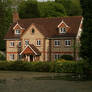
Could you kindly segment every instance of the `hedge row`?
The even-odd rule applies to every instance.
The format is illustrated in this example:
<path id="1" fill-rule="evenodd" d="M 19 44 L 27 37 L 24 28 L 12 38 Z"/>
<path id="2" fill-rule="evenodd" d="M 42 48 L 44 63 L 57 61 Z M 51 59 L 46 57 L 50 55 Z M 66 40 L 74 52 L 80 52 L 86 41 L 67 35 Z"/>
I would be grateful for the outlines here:
<path id="1" fill-rule="evenodd" d="M 50 62 L 25 62 L 21 61 L 11 62 L 2 61 L 1 63 L 0 61 L 0 70 L 7 70 L 20 71 L 24 71 L 39 72 L 52 72 L 67 73 L 84 73 L 85 64 L 82 62 L 68 61 L 64 61 Z"/>

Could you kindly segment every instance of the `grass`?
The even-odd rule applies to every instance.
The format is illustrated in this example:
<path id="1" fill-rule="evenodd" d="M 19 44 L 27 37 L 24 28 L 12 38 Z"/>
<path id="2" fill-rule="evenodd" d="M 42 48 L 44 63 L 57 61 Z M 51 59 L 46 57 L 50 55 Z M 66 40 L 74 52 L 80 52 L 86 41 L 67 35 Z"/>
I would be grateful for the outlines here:
<path id="1" fill-rule="evenodd" d="M 43 73 L 39 72 L 41 73 L 37 72 L 36 73 L 32 72 L 23 72 L 19 71 L 21 72 L 13 71 L 14 72 L 10 71 L 0 71 L 0 92 L 92 92 L 92 83 L 91 79 L 90 81 L 78 81 L 72 80 L 74 81 L 67 80 L 67 76 L 68 77 L 70 76 L 69 80 L 70 78 L 71 80 L 71 74 L 66 75 L 65 73 Z"/>

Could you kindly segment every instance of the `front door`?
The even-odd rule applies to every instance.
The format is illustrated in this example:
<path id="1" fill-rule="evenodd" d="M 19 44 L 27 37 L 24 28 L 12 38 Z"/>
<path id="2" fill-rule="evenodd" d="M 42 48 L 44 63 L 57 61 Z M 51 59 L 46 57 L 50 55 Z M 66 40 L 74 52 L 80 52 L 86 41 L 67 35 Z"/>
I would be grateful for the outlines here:
<path id="1" fill-rule="evenodd" d="M 30 61 L 33 61 L 33 55 L 30 55 Z"/>

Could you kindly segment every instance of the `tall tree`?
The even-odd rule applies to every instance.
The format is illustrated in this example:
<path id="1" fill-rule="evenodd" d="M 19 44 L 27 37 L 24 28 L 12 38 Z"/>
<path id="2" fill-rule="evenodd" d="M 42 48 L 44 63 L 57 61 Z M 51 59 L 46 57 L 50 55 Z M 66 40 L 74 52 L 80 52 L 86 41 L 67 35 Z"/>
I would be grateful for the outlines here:
<path id="1" fill-rule="evenodd" d="M 84 19 L 83 24 L 83 30 L 81 38 L 81 45 L 80 52 L 80 56 L 85 59 L 88 60 L 89 64 L 92 64 L 92 4 L 91 6 L 92 0 L 80 0 L 82 8 L 83 8 L 83 15 Z"/>
<path id="2" fill-rule="evenodd" d="M 0 13 L 1 11 L 0 16 L 0 50 L 5 50 L 5 44 L 4 37 L 9 28 L 11 21 L 12 23 L 11 15 L 12 17 L 12 13 L 11 8 L 9 4 L 10 4 L 10 0 L 9 1 L 9 3 L 7 0 L 7 2 L 3 0 L 3 1 L 4 2 L 0 1 Z"/>
<path id="3" fill-rule="evenodd" d="M 26 1 L 22 1 L 20 4 L 18 9 L 20 18 L 33 18 L 41 16 L 40 15 L 38 8 L 38 5 L 36 0 L 28 0 Z"/>
<path id="4" fill-rule="evenodd" d="M 82 14 L 82 10 L 80 6 L 80 2 L 79 4 L 78 0 L 55 0 L 55 2 L 63 4 L 63 5 L 65 8 L 66 12 L 68 16 L 72 16 L 81 15 Z M 75 1 L 76 1 L 76 2 L 75 3 Z"/>
<path id="5" fill-rule="evenodd" d="M 57 17 L 66 16 L 66 14 L 65 9 L 63 5 L 55 2 L 40 2 L 42 3 L 39 2 L 38 6 L 39 4 L 40 17 Z"/>

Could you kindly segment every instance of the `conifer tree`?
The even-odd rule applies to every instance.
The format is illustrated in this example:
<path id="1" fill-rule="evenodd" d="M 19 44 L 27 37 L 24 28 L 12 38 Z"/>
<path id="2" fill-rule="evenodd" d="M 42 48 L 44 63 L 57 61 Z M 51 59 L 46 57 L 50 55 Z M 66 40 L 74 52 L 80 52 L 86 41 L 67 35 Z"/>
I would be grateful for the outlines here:
<path id="1" fill-rule="evenodd" d="M 89 61 L 87 62 L 90 64 L 92 64 L 92 4 L 91 6 L 92 0 L 80 0 L 83 11 L 83 19 L 84 17 L 83 26 L 83 31 L 81 37 L 81 45 L 80 52 L 80 56 L 85 59 Z"/>

